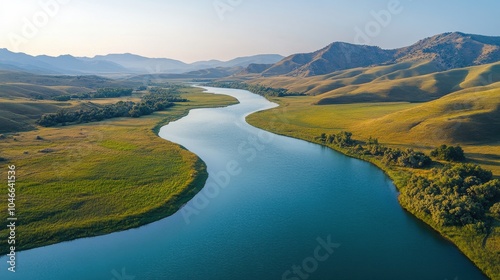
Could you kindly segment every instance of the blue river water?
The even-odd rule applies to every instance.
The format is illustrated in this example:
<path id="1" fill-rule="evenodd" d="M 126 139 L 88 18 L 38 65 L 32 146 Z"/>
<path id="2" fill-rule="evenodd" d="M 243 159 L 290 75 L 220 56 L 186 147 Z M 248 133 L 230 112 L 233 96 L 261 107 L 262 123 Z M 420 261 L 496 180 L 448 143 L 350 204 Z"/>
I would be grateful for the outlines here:
<path id="1" fill-rule="evenodd" d="M 262 97 L 243 90 L 207 88 L 209 92 L 234 96 L 241 103 L 230 107 L 192 110 L 189 115 L 162 128 L 160 137 L 179 144 L 198 155 L 208 165 L 209 177 L 204 188 L 176 214 L 157 222 L 139 228 L 97 237 L 80 239 L 17 253 L 16 273 L 7 272 L 7 257 L 1 257 L 0 279 L 30 279 L 51 280 L 104 279 L 125 280 L 158 279 L 180 280 L 199 279 L 227 280 L 308 279 L 434 279 L 439 280 L 486 279 L 476 267 L 451 244 L 403 210 L 398 203 L 396 189 L 387 176 L 371 164 L 347 157 L 324 147 L 299 140 L 272 134 L 248 125 L 245 121 L 247 114 L 277 106 Z"/>

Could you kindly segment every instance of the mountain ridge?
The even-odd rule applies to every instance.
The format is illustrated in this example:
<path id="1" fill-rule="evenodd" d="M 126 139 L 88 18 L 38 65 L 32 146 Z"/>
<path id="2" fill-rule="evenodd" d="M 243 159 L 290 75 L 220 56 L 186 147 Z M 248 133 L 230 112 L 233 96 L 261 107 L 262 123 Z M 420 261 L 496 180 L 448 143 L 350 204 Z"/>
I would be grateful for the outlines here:
<path id="1" fill-rule="evenodd" d="M 201 70 L 226 68 L 231 69 L 246 68 L 240 71 L 240 75 L 251 75 L 265 77 L 283 76 L 302 77 L 308 77 L 328 74 L 350 69 L 366 67 L 381 66 L 407 62 L 420 62 L 429 61 L 435 65 L 434 71 L 443 71 L 492 63 L 500 61 L 500 37 L 469 34 L 458 32 L 448 32 L 425 38 L 409 46 L 395 49 L 383 49 L 377 46 L 359 45 L 343 42 L 334 42 L 314 52 L 293 54 L 286 57 L 275 54 L 263 54 L 240 57 L 227 61 L 211 60 L 188 63 L 168 58 L 150 58 L 130 53 L 101 55 L 97 55 L 93 57 L 77 57 L 69 55 L 54 57 L 44 55 L 32 56 L 27 54 L 10 52 L 6 49 L 0 49 L 0 69 L 32 72 L 44 74 L 69 74 L 73 75 L 90 74 L 98 74 L 102 75 L 111 74 L 183 74 Z M 229 71 L 223 71 L 230 76 L 236 74 Z"/>
<path id="2" fill-rule="evenodd" d="M 452 69 L 487 64 L 500 61 L 500 37 L 469 34 L 458 32 L 449 32 L 422 39 L 412 45 L 396 49 L 384 49 L 374 46 L 358 45 L 342 42 L 334 42 L 323 48 L 313 52 L 293 54 L 259 72 L 255 73 L 255 69 L 248 69 L 243 73 L 251 73 L 259 74 L 265 77 L 274 76 L 291 76 L 306 77 L 329 74 L 338 71 L 362 67 L 380 66 L 405 62 L 417 62 L 428 61 L 435 62 L 439 71 L 444 71 Z"/>
<path id="3" fill-rule="evenodd" d="M 87 57 L 77 57 L 70 55 L 51 56 L 43 55 L 34 56 L 23 53 L 12 52 L 4 48 L 0 48 L 0 70 L 9 70 L 22 71 L 39 74 L 67 74 L 72 75 L 95 74 L 101 75 L 112 74 L 180 74 L 207 69 L 245 67 L 253 63 L 267 63 L 271 64 L 281 60 L 283 56 L 276 54 L 261 54 L 257 55 L 240 57 L 227 61 L 220 61 L 216 60 L 196 62 L 188 64 L 178 60 L 166 58 L 150 58 L 130 53 L 118 54 L 98 55 L 91 58 Z"/>

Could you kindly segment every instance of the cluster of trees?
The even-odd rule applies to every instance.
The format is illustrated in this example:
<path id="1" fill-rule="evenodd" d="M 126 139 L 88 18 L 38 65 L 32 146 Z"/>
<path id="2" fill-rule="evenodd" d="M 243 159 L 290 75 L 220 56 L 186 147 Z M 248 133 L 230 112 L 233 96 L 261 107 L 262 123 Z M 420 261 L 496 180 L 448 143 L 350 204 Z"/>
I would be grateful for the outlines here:
<path id="1" fill-rule="evenodd" d="M 224 88 L 231 88 L 247 90 L 256 94 L 264 96 L 278 97 L 291 96 L 300 96 L 304 95 L 303 93 L 291 92 L 284 88 L 276 88 L 268 87 L 260 85 L 252 85 L 240 82 L 234 82 L 213 82 L 206 85 L 208 86 Z"/>
<path id="2" fill-rule="evenodd" d="M 447 161 L 460 162 L 465 160 L 465 157 L 463 149 L 459 146 L 453 146 L 441 145 L 441 146 L 437 148 L 431 152 L 431 156 L 438 159 Z"/>
<path id="3" fill-rule="evenodd" d="M 113 98 L 125 96 L 131 96 L 133 92 L 133 89 L 127 88 L 101 88 L 93 92 L 84 93 L 69 95 L 62 95 L 53 97 L 52 99 L 58 101 L 68 101 L 72 99 L 88 99 L 109 98 Z"/>
<path id="4" fill-rule="evenodd" d="M 180 86 L 174 86 L 166 88 L 160 87 L 154 87 L 150 89 L 149 90 L 149 94 L 143 96 L 142 99 L 145 101 L 152 100 L 150 101 L 155 101 L 182 102 L 187 102 L 188 100 L 181 97 L 179 89 L 180 89 Z"/>
<path id="5" fill-rule="evenodd" d="M 52 98 L 52 100 L 59 101 L 67 101 L 71 100 L 72 97 L 69 95 L 59 95 L 61 96 L 56 96 Z"/>
<path id="6" fill-rule="evenodd" d="M 429 166 L 432 162 L 431 158 L 421 152 L 415 151 L 412 149 L 407 149 L 405 150 L 388 148 L 379 144 L 378 139 L 370 138 L 366 144 L 366 146 L 359 144 L 352 138 L 352 133 L 350 132 L 343 131 L 336 134 L 328 135 L 324 133 L 319 137 L 320 141 L 326 144 L 332 144 L 341 148 L 350 148 L 350 152 L 362 155 L 370 155 L 382 157 L 382 162 L 386 164 L 392 164 L 403 167 L 416 168 L 423 168 Z"/>
<path id="7" fill-rule="evenodd" d="M 342 131 L 336 134 L 332 134 L 328 135 L 324 133 L 319 137 L 319 140 L 324 143 L 331 144 L 335 145 L 342 148 L 355 146 L 355 142 L 352 138 L 352 132 Z"/>
<path id="8" fill-rule="evenodd" d="M 132 95 L 133 91 L 133 89 L 127 88 L 129 89 L 111 88 L 101 88 L 94 92 L 90 93 L 90 98 L 113 98 Z"/>
<path id="9" fill-rule="evenodd" d="M 130 113 L 135 104 L 134 102 L 127 102 L 121 101 L 115 104 L 107 105 L 100 107 L 97 106 L 89 109 L 83 110 L 74 111 L 62 110 L 56 113 L 52 114 L 44 114 L 37 122 L 39 125 L 47 127 L 54 126 L 60 124 L 64 125 L 74 123 L 83 123 L 101 121 L 105 119 L 130 116 Z"/>
<path id="10" fill-rule="evenodd" d="M 423 177 L 415 175 L 408 181 L 407 186 L 402 193 L 410 204 L 410 207 L 419 212 L 423 212 L 431 216 L 432 220 L 436 223 L 443 226 L 463 226 L 470 225 L 475 229 L 481 231 L 485 229 L 486 213 L 490 213 L 494 216 L 500 217 L 500 180 L 492 180 L 492 173 L 474 164 L 462 164 L 448 165 L 440 169 L 434 168 L 431 175 L 427 177 Z"/>
<path id="11" fill-rule="evenodd" d="M 403 167 L 416 168 L 423 168 L 429 166 L 432 162 L 431 158 L 421 152 L 415 151 L 412 149 L 408 149 L 404 150 L 387 148 L 384 152 L 384 154 L 382 158 L 382 162 L 386 164 L 392 164 Z"/>
<path id="12" fill-rule="evenodd" d="M 187 102 L 188 100 L 174 94 L 174 91 L 167 89 L 158 89 L 152 91 L 148 94 L 142 96 L 140 102 L 122 101 L 112 104 L 101 106 L 93 104 L 95 106 L 86 110 L 81 109 L 76 111 L 62 110 L 56 113 L 42 115 L 40 119 L 36 122 L 40 125 L 47 127 L 60 124 L 83 123 L 101 121 L 105 119 L 120 117 L 131 117 L 136 118 L 145 115 L 149 115 L 156 111 L 162 111 L 174 105 L 174 102 Z"/>
<path id="13" fill-rule="evenodd" d="M 484 170 L 480 166 L 472 164 L 457 163 L 447 165 L 441 168 L 434 168 L 430 170 L 430 174 L 424 176 L 413 174 L 402 190 L 402 198 L 408 202 L 410 208 L 417 212 L 428 214 L 436 224 L 444 226 L 465 226 L 480 232 L 484 232 L 488 225 L 488 215 L 500 220 L 500 180 L 494 180 L 491 171 Z M 341 132 L 333 135 L 323 134 L 316 139 L 322 142 L 343 148 L 347 148 L 350 152 L 359 155 L 370 155 L 377 156 L 384 164 L 415 168 L 423 168 L 432 164 L 432 159 L 423 153 L 409 149 L 404 150 L 389 148 L 379 144 L 378 139 L 370 138 L 364 146 L 352 138 L 352 132 Z M 464 152 L 460 146 L 452 147 L 441 145 L 430 154 L 434 157 L 449 161 L 455 161 L 464 160 Z"/>

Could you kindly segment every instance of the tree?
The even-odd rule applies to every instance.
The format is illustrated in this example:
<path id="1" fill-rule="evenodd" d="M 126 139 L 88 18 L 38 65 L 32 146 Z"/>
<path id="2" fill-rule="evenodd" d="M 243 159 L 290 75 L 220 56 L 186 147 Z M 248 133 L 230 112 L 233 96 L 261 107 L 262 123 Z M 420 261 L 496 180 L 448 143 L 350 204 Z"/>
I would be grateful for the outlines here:
<path id="1" fill-rule="evenodd" d="M 326 133 L 322 133 L 320 136 L 320 138 L 319 138 L 321 142 L 326 142 L 327 138 Z"/>
<path id="2" fill-rule="evenodd" d="M 454 146 L 441 145 L 441 146 L 437 148 L 431 152 L 431 156 L 441 160 L 457 162 L 465 161 L 465 157 L 463 149 L 459 146 L 452 147 Z"/>
<path id="3" fill-rule="evenodd" d="M 437 224 L 444 226 L 462 226 L 471 225 L 470 227 L 478 232 L 484 229 L 484 225 L 486 210 L 489 209 L 492 214 L 497 210 L 493 207 L 500 197 L 500 181 L 496 180 L 492 180 L 491 172 L 487 171 L 476 165 L 470 164 L 458 164 L 454 165 L 448 165 L 440 169 L 434 168 L 429 176 L 425 178 L 414 174 L 403 190 L 402 194 L 406 201 L 409 201 L 410 207 L 419 212 L 423 212 L 431 216 L 432 220 Z"/>
<path id="4" fill-rule="evenodd" d="M 491 206 L 489 210 L 492 215 L 497 219 L 500 219 L 500 202 L 495 203 L 493 206 Z"/>

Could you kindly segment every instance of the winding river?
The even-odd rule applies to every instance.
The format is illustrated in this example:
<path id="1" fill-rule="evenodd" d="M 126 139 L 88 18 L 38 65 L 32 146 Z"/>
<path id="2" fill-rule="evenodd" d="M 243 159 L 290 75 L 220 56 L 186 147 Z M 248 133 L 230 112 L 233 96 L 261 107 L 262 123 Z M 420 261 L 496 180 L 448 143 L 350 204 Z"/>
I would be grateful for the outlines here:
<path id="1" fill-rule="evenodd" d="M 129 280 L 154 279 L 184 280 L 195 279 L 225 280 L 310 279 L 451 279 L 486 279 L 479 270 L 451 244 L 407 213 L 398 205 L 396 188 L 383 172 L 366 162 L 350 158 L 326 148 L 299 140 L 275 135 L 250 126 L 245 121 L 245 117 L 252 112 L 272 108 L 276 105 L 259 96 L 243 90 L 207 88 L 210 92 L 235 96 L 241 103 L 224 108 L 192 110 L 189 115 L 162 128 L 159 136 L 183 146 L 196 154 L 206 162 L 210 175 L 204 189 L 174 215 L 143 227 L 98 237 L 76 240 L 18 253 L 17 273 L 7 272 L 6 257 L 0 258 L 2 265 L 0 279 L 68 280 L 85 279 Z"/>

